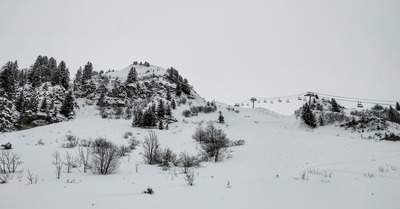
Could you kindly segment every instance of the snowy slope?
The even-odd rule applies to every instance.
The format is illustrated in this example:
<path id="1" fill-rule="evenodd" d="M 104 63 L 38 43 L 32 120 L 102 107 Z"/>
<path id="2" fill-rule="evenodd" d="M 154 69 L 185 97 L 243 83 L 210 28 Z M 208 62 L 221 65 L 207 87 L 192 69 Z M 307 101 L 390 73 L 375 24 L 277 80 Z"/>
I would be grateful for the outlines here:
<path id="1" fill-rule="evenodd" d="M 122 135 L 127 131 L 133 132 L 137 139 L 142 140 L 147 133 L 146 129 L 131 128 L 131 120 L 114 120 L 100 119 L 93 106 L 83 106 L 79 109 L 75 120 L 27 130 L 0 135 L 0 145 L 10 141 L 14 147 L 13 151 L 21 154 L 24 162 L 20 167 L 24 170 L 21 174 L 15 174 L 9 183 L 0 185 L 1 208 L 105 208 L 230 208 L 347 208 L 400 208 L 400 143 L 394 142 L 362 140 L 359 134 L 350 132 L 331 126 L 323 127 L 312 131 L 308 129 L 292 116 L 283 116 L 262 108 L 251 109 L 238 107 L 239 113 L 227 110 L 225 105 L 218 102 L 218 108 L 224 115 L 226 123 L 220 126 L 231 140 L 244 139 L 247 143 L 243 146 L 229 148 L 231 157 L 219 163 L 203 163 L 201 168 L 195 170 L 196 178 L 194 187 L 187 185 L 182 174 L 178 174 L 177 170 L 162 171 L 160 167 L 143 164 L 140 147 L 124 158 L 119 171 L 115 174 L 103 176 L 82 172 L 81 168 L 74 168 L 72 173 L 63 173 L 60 180 L 56 178 L 51 156 L 58 149 L 63 155 L 68 151 L 75 154 L 76 150 L 60 148 L 65 135 L 72 134 L 82 139 L 105 137 L 118 144 L 128 144 Z M 197 124 L 202 121 L 216 120 L 219 113 L 201 114 L 195 117 L 185 118 L 181 115 L 183 110 L 190 108 L 187 104 L 173 111 L 179 122 L 171 124 L 169 130 L 156 130 L 162 147 L 170 147 L 177 153 L 185 150 L 196 155 L 198 145 L 191 137 Z M 38 176 L 38 184 L 28 185 L 26 177 L 28 170 Z M 141 194 L 149 186 L 156 190 L 154 195 Z M 303 181 L 300 173 L 308 170 Z M 46 145 L 36 145 L 40 138 Z M 139 163 L 138 172 L 134 170 Z M 384 168 L 382 172 L 378 171 L 380 167 Z"/>

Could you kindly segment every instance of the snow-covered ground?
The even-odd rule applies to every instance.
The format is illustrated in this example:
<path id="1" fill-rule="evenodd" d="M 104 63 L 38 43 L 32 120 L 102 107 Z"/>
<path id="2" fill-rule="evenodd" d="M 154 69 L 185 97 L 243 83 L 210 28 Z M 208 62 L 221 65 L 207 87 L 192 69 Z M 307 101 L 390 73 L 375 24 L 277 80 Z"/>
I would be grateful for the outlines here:
<path id="1" fill-rule="evenodd" d="M 128 144 L 122 135 L 128 131 L 133 132 L 137 139 L 142 141 L 148 130 L 131 127 L 131 120 L 116 120 L 100 119 L 93 106 L 85 106 L 78 110 L 76 119 L 66 122 L 0 135 L 0 145 L 10 141 L 13 145 L 12 151 L 22 155 L 21 175 L 16 173 L 8 183 L 0 185 L 0 208 L 8 209 L 39 208 L 59 209 L 82 208 L 200 208 L 289 208 L 373 208 L 398 209 L 400 205 L 400 142 L 362 140 L 359 134 L 332 126 L 322 127 L 312 131 L 305 127 L 292 116 L 283 116 L 262 108 L 236 108 L 241 112 L 228 111 L 225 105 L 218 103 L 226 122 L 220 126 L 231 140 L 242 139 L 246 141 L 246 145 L 229 148 L 229 158 L 217 163 L 203 163 L 201 168 L 196 169 L 194 186 L 188 186 L 183 175 L 176 170 L 164 171 L 159 167 L 144 164 L 140 147 L 132 152 L 130 157 L 123 157 L 120 168 L 117 173 L 103 176 L 83 172 L 81 168 L 74 168 L 72 173 L 63 173 L 60 179 L 56 179 L 55 169 L 52 163 L 52 154 L 58 150 L 64 156 L 67 150 L 75 155 L 76 149 L 61 148 L 66 134 L 75 135 L 82 139 L 94 139 L 98 137 L 105 137 L 118 144 Z M 189 106 L 182 106 L 173 112 L 179 122 L 171 124 L 168 130 L 156 130 L 162 148 L 169 146 L 177 154 L 183 150 L 196 155 L 198 145 L 191 137 L 198 122 L 216 120 L 218 116 L 217 112 L 184 119 L 181 113 Z M 29 185 L 27 178 L 28 170 L 39 178 L 37 184 Z M 151 187 L 156 191 L 154 195 L 141 194 L 147 187 Z M 45 145 L 37 144 L 40 139 Z M 301 174 L 306 173 L 303 180 Z"/>

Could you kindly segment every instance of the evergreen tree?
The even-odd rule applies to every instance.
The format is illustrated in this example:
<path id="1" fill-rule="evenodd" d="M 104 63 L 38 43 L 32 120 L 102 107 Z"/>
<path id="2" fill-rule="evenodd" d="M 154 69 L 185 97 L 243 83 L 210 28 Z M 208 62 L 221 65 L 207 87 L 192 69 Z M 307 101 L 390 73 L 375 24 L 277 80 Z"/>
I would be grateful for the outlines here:
<path id="1" fill-rule="evenodd" d="M 155 113 L 152 110 L 152 108 L 149 108 L 149 109 L 145 111 L 142 118 L 141 125 L 144 127 L 152 127 L 156 126 L 156 119 L 157 121 Z"/>
<path id="2" fill-rule="evenodd" d="M 400 114 L 391 106 L 390 106 L 388 111 L 387 114 L 388 120 L 392 122 L 400 123 Z"/>
<path id="3" fill-rule="evenodd" d="M 82 83 L 82 67 L 79 67 L 79 68 L 75 76 L 75 80 L 74 81 L 75 85 L 81 85 Z"/>
<path id="4" fill-rule="evenodd" d="M 158 127 L 159 130 L 163 130 L 164 128 L 162 120 L 159 120 Z"/>
<path id="5" fill-rule="evenodd" d="M 176 103 L 174 99 L 172 99 L 171 104 L 172 109 L 176 109 Z"/>
<path id="6" fill-rule="evenodd" d="M 160 99 L 158 105 L 157 110 L 157 114 L 158 118 L 163 118 L 165 114 L 165 112 L 164 103 L 162 99 Z"/>
<path id="7" fill-rule="evenodd" d="M 135 68 L 131 67 L 130 71 L 129 72 L 127 77 L 126 84 L 128 84 L 133 83 L 137 81 L 137 73 Z"/>
<path id="8" fill-rule="evenodd" d="M 182 93 L 182 88 L 180 84 L 178 83 L 177 82 L 175 93 L 177 97 L 180 97 Z"/>
<path id="9" fill-rule="evenodd" d="M 318 94 L 315 94 L 315 99 L 319 99 L 319 98 Z"/>
<path id="10" fill-rule="evenodd" d="M 63 61 L 62 60 L 57 68 L 57 72 L 58 70 L 60 74 L 60 79 L 59 84 L 65 88 L 65 89 L 69 89 L 69 80 L 70 82 L 69 75 L 69 70 L 66 66 L 66 63 Z"/>
<path id="11" fill-rule="evenodd" d="M 172 116 L 171 106 L 168 104 L 167 103 L 165 110 L 165 115 L 170 116 Z"/>
<path id="12" fill-rule="evenodd" d="M 169 101 L 171 101 L 171 95 L 170 90 L 168 87 L 167 89 L 166 92 L 167 90 L 166 95 L 166 99 Z"/>
<path id="13" fill-rule="evenodd" d="M 48 108 L 47 101 L 46 97 L 45 96 L 42 100 L 41 107 L 40 106 L 40 111 L 45 112 L 47 111 L 47 106 Z"/>
<path id="14" fill-rule="evenodd" d="M 302 120 L 308 125 L 312 128 L 316 128 L 317 124 L 316 125 L 316 120 L 314 115 L 307 102 L 303 106 L 301 116 Z"/>
<path id="15" fill-rule="evenodd" d="M 9 60 L 2 68 L 2 72 L 1 70 L 0 77 L 1 87 L 4 92 L 3 92 L 9 100 L 12 100 L 14 98 L 15 88 L 15 84 L 16 84 L 14 76 L 14 72 L 18 69 L 18 65 L 16 61 L 14 63 L 10 61 Z"/>
<path id="16" fill-rule="evenodd" d="M 19 112 L 23 112 L 25 111 L 25 107 L 24 100 L 25 102 L 24 94 L 24 90 L 22 89 L 19 95 L 16 100 L 15 104 L 16 108 Z"/>
<path id="17" fill-rule="evenodd" d="M 26 106 L 27 106 L 26 109 L 29 110 L 34 111 L 32 112 L 37 112 L 38 108 L 39 100 L 38 101 L 39 96 L 38 98 L 38 94 L 35 90 L 30 96 L 30 99 Z"/>
<path id="18" fill-rule="evenodd" d="M 218 119 L 219 123 L 224 123 L 224 116 L 223 116 L 221 111 L 219 111 L 219 115 Z"/>
<path id="19" fill-rule="evenodd" d="M 64 100 L 60 109 L 60 113 L 67 117 L 72 113 L 73 113 L 74 107 L 74 99 L 72 93 L 72 91 L 69 91 L 69 92 L 66 96 Z"/>
<path id="20" fill-rule="evenodd" d="M 103 91 L 100 95 L 99 100 L 98 98 L 97 105 L 100 107 L 104 107 L 105 105 L 105 94 Z"/>
<path id="21" fill-rule="evenodd" d="M 92 63 L 88 62 L 84 67 L 82 74 L 82 80 L 85 81 L 92 78 L 93 68 Z"/>
<path id="22" fill-rule="evenodd" d="M 341 112 L 340 107 L 334 98 L 331 99 L 332 111 L 335 112 L 340 112 L 340 110 Z"/>
<path id="23" fill-rule="evenodd" d="M 400 106 L 398 102 L 396 102 L 396 107 L 394 108 L 398 111 L 400 111 Z"/>
<path id="24" fill-rule="evenodd" d="M 158 112 L 157 111 L 156 109 L 156 105 L 154 102 L 151 107 L 151 111 L 154 113 Z"/>
<path id="25" fill-rule="evenodd" d="M 137 127 L 142 127 L 143 115 L 143 110 L 141 109 L 138 109 L 134 110 L 134 116 L 132 124 L 132 126 Z"/>

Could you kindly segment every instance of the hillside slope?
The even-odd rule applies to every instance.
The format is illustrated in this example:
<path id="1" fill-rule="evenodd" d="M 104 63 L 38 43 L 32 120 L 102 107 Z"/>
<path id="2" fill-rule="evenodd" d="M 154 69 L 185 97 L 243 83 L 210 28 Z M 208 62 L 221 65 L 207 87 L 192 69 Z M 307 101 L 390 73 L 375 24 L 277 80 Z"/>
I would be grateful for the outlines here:
<path id="1" fill-rule="evenodd" d="M 83 172 L 81 167 L 74 168 L 71 173 L 63 173 L 61 179 L 57 180 L 51 156 L 57 149 L 64 156 L 66 152 L 75 153 L 77 148 L 71 149 L 61 148 L 66 135 L 75 135 L 82 139 L 94 139 L 98 137 L 105 137 L 118 144 L 128 144 L 122 135 L 129 130 L 139 140 L 143 140 L 149 129 L 133 128 L 131 120 L 100 119 L 98 111 L 94 106 L 86 105 L 82 99 L 74 120 L 11 133 L 0 134 L 0 145 L 9 141 L 14 145 L 12 151 L 21 154 L 23 162 L 20 166 L 23 172 L 14 175 L 8 183 L 0 185 L 1 208 L 125 208 L 129 207 L 168 208 L 293 208 L 398 208 L 400 204 L 400 143 L 383 141 L 362 140 L 359 133 L 352 133 L 331 125 L 311 131 L 292 116 L 282 116 L 265 109 L 255 109 L 237 108 L 238 112 L 228 110 L 225 104 L 217 103 L 218 110 L 222 111 L 226 122 L 217 126 L 223 129 L 231 140 L 243 139 L 247 142 L 244 146 L 230 147 L 222 162 L 215 163 L 211 162 L 203 163 L 201 168 L 196 169 L 194 186 L 188 186 L 178 169 L 163 171 L 160 167 L 143 164 L 141 145 L 127 157 L 123 157 L 120 169 L 114 174 L 102 176 Z M 187 118 L 182 116 L 182 111 L 190 108 L 188 103 L 178 107 L 173 112 L 178 122 L 170 124 L 169 130 L 155 130 L 161 143 L 161 147 L 169 147 L 176 153 L 184 151 L 194 154 L 199 153 L 198 144 L 191 137 L 199 121 L 216 121 L 218 113 L 201 114 Z M 28 185 L 27 174 L 28 170 L 39 178 L 37 184 Z M 151 187 L 156 191 L 154 195 L 141 194 L 147 187 Z M 39 139 L 45 145 L 38 145 Z"/>

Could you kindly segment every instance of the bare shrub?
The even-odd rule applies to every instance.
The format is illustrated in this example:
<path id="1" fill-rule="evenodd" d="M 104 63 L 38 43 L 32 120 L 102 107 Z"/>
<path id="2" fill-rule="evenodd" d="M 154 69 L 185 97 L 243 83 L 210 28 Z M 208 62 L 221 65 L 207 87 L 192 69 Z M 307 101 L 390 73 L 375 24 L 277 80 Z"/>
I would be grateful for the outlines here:
<path id="1" fill-rule="evenodd" d="M 72 168 L 74 164 L 74 158 L 71 154 L 70 152 L 66 151 L 65 158 L 65 163 L 67 167 L 67 173 L 71 173 L 72 172 Z"/>
<path id="2" fill-rule="evenodd" d="M 90 169 L 91 168 L 90 163 L 90 157 L 91 153 L 90 152 L 90 148 L 88 147 L 83 148 L 79 147 L 78 152 L 78 160 L 80 164 L 83 164 L 84 168 L 84 172 L 86 173 L 88 169 Z"/>
<path id="3" fill-rule="evenodd" d="M 37 184 L 38 180 L 38 179 L 37 175 L 34 175 L 33 172 L 32 174 L 28 168 L 28 173 L 27 178 L 28 180 L 28 184 Z"/>
<path id="4" fill-rule="evenodd" d="M 133 133 L 129 131 L 127 132 L 125 132 L 123 137 L 124 139 L 128 139 L 129 137 L 133 136 Z"/>
<path id="5" fill-rule="evenodd" d="M 184 110 L 182 113 L 182 115 L 186 117 L 190 117 L 192 114 L 193 113 L 189 110 Z"/>
<path id="6" fill-rule="evenodd" d="M 91 159 L 92 169 L 93 173 L 98 174 L 105 175 L 116 172 L 119 166 L 120 162 L 120 157 L 121 159 L 120 152 L 118 146 L 104 138 L 99 138 L 94 141 L 94 142 L 91 148 Z"/>
<path id="7" fill-rule="evenodd" d="M 120 156 L 122 157 L 127 156 L 127 154 L 131 152 L 131 150 L 128 146 L 122 145 L 119 147 L 120 152 Z"/>
<path id="8" fill-rule="evenodd" d="M 180 167 L 182 173 L 186 174 L 191 170 L 189 169 L 200 167 L 200 160 L 194 156 L 190 156 L 185 150 L 185 152 L 181 152 L 179 158 L 178 162 L 178 166 Z"/>
<path id="9" fill-rule="evenodd" d="M 204 142 L 205 140 L 206 142 L 207 133 L 205 129 L 203 128 L 202 123 L 201 124 L 200 122 L 196 128 L 194 135 L 192 135 L 192 138 L 196 141 L 200 143 Z"/>
<path id="10" fill-rule="evenodd" d="M 245 140 L 241 139 L 240 140 L 230 141 L 229 146 L 240 146 L 245 145 Z"/>
<path id="11" fill-rule="evenodd" d="M 304 171 L 300 173 L 300 176 L 302 180 L 308 180 L 307 172 L 304 170 Z"/>
<path id="12" fill-rule="evenodd" d="M 21 155 L 18 154 L 10 151 L 8 150 L 2 150 L 0 156 L 0 173 L 13 173 L 17 171 L 18 166 L 22 164 L 22 163 L 21 159 L 20 161 Z"/>
<path id="13" fill-rule="evenodd" d="M 81 139 L 79 145 L 82 147 L 90 147 L 92 142 L 91 140 L 82 139 L 82 141 Z"/>
<path id="14" fill-rule="evenodd" d="M 201 144 L 201 146 L 208 156 L 208 158 L 214 158 L 215 162 L 218 162 L 220 159 L 220 155 L 225 151 L 229 144 L 229 140 L 226 136 L 226 133 L 221 129 L 216 128 L 213 122 L 209 122 L 205 130 L 206 134 L 206 138 L 205 139 Z"/>
<path id="15" fill-rule="evenodd" d="M 129 147 L 131 150 L 135 150 L 136 148 L 140 143 L 139 139 L 138 141 L 134 136 L 131 136 L 128 140 Z"/>
<path id="16" fill-rule="evenodd" d="M 195 178 L 194 169 L 190 169 L 185 175 L 185 181 L 189 184 L 187 185 L 193 186 L 193 185 Z"/>
<path id="17" fill-rule="evenodd" d="M 165 148 L 165 149 L 161 151 L 160 158 L 160 166 L 164 169 L 162 170 L 167 170 L 171 167 L 175 165 L 177 165 L 177 155 L 169 148 Z"/>
<path id="18" fill-rule="evenodd" d="M 63 161 L 62 161 L 60 153 L 57 151 L 52 155 L 53 157 L 53 162 L 52 162 L 56 169 L 56 178 L 59 179 L 60 179 L 62 173 Z"/>
<path id="19" fill-rule="evenodd" d="M 66 134 L 65 139 L 67 142 L 61 145 L 62 148 L 73 148 L 77 146 L 79 142 L 79 139 L 75 136 L 71 135 L 67 135 Z"/>
<path id="20" fill-rule="evenodd" d="M 4 174 L 6 175 L 0 175 L 0 184 L 3 184 L 8 183 L 8 182 L 11 177 L 9 174 Z"/>
<path id="21" fill-rule="evenodd" d="M 146 163 L 151 164 L 158 164 L 160 161 L 160 152 L 161 152 L 159 147 L 160 145 L 158 141 L 158 138 L 155 132 L 153 131 L 149 131 L 148 134 L 150 135 L 146 136 L 143 142 L 143 144 L 144 152 L 143 157 Z"/>

